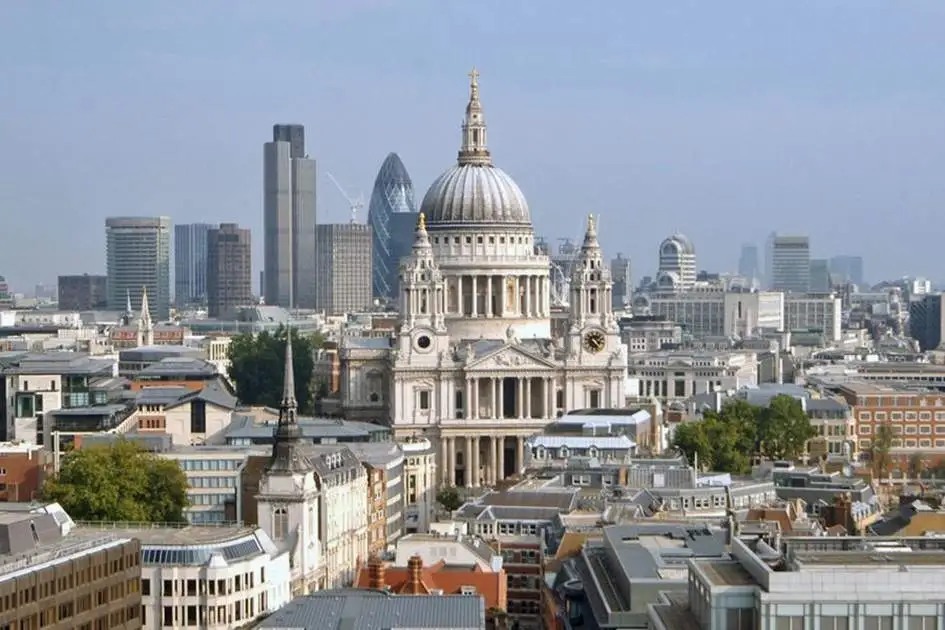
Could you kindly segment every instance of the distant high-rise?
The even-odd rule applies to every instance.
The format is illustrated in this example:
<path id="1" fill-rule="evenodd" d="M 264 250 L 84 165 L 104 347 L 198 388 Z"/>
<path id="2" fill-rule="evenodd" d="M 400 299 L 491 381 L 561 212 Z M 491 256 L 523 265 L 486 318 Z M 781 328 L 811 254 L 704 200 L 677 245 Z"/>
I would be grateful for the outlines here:
<path id="1" fill-rule="evenodd" d="M 163 320 L 169 318 L 170 302 L 170 243 L 171 221 L 170 217 L 113 217 L 106 219 L 106 254 L 108 305 L 109 310 L 124 312 L 130 294 L 133 310 L 140 311 L 143 289 L 147 290 L 152 317 Z"/>
<path id="2" fill-rule="evenodd" d="M 851 283 L 861 287 L 864 285 L 863 258 L 859 256 L 842 255 L 832 257 L 829 261 L 830 272 L 840 283 Z"/>
<path id="3" fill-rule="evenodd" d="M 373 240 L 372 282 L 374 296 L 380 298 L 396 298 L 398 289 L 398 271 L 400 260 L 410 253 L 414 238 L 414 230 L 416 222 L 416 204 L 411 180 L 399 156 L 395 153 L 390 153 L 382 164 L 375 181 L 368 212 L 368 222 L 372 228 Z"/>
<path id="4" fill-rule="evenodd" d="M 659 261 L 657 277 L 657 288 L 661 291 L 685 291 L 691 289 L 695 284 L 697 275 L 696 264 L 696 256 L 694 246 L 689 238 L 681 234 L 676 234 L 662 241 L 659 251 Z"/>
<path id="5" fill-rule="evenodd" d="M 107 308 L 107 276 L 84 274 L 82 275 L 67 275 L 58 277 L 58 309 L 63 310 L 75 310 L 79 311 L 101 309 Z"/>
<path id="6" fill-rule="evenodd" d="M 810 251 L 809 238 L 805 236 L 784 236 L 773 234 L 769 242 L 770 248 L 770 261 L 769 282 L 771 290 L 789 293 L 808 293 L 810 286 Z"/>
<path id="7" fill-rule="evenodd" d="M 738 266 L 738 271 L 739 275 L 749 280 L 760 280 L 761 276 L 758 247 L 753 244 L 743 244 L 741 250 Z"/>
<path id="8" fill-rule="evenodd" d="M 629 258 L 625 258 L 622 253 L 618 253 L 617 257 L 611 260 L 611 275 L 613 284 L 612 293 L 612 307 L 615 309 L 622 309 L 630 304 L 633 289 L 632 285 L 631 262 Z"/>
<path id="9" fill-rule="evenodd" d="M 316 287 L 316 309 L 332 314 L 367 310 L 372 305 L 371 262 L 372 235 L 370 226 L 365 224 L 349 223 L 347 224 L 321 224 L 317 226 L 317 265 L 319 281 Z"/>
<path id="10" fill-rule="evenodd" d="M 207 275 L 208 307 L 209 317 L 221 317 L 239 307 L 253 303 L 252 287 L 251 244 L 250 231 L 231 223 L 225 223 L 216 228 L 209 230 L 207 238 Z"/>
<path id="11" fill-rule="evenodd" d="M 207 298 L 207 234 L 213 226 L 209 224 L 196 223 L 174 225 L 174 251 L 175 287 L 174 302 L 178 307 L 193 304 L 200 304 L 205 302 Z"/>
<path id="12" fill-rule="evenodd" d="M 918 299 L 911 302 L 909 312 L 909 329 L 911 337 L 917 340 L 922 351 L 927 351 L 939 348 L 945 340 L 945 307 L 945 294 L 927 294 Z"/>
<path id="13" fill-rule="evenodd" d="M 828 260 L 824 259 L 810 259 L 809 286 L 808 292 L 812 293 L 828 293 L 832 291 L 833 285 Z"/>
<path id="14" fill-rule="evenodd" d="M 264 279 L 263 293 L 266 303 L 291 308 L 314 308 L 316 279 L 315 256 L 316 194 L 316 162 L 305 155 L 304 128 L 300 125 L 275 125 L 273 129 L 273 141 L 264 144 Z"/>

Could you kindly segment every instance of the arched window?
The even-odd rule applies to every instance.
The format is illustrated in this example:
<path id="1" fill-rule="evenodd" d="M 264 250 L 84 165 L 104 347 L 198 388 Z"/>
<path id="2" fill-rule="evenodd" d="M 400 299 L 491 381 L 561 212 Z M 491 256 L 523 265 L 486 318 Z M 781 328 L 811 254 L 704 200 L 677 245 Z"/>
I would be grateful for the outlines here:
<path id="1" fill-rule="evenodd" d="M 285 507 L 275 508 L 273 515 L 273 536 L 274 540 L 285 540 L 288 535 L 288 517 L 287 510 Z"/>

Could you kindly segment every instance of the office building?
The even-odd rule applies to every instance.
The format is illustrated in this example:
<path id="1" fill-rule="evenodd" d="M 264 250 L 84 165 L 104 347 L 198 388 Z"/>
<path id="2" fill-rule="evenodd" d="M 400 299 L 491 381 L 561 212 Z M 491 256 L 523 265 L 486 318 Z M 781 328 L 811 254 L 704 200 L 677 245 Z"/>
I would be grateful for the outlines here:
<path id="1" fill-rule="evenodd" d="M 294 308 L 314 308 L 316 280 L 315 256 L 316 194 L 316 162 L 306 156 L 304 144 L 304 128 L 300 125 L 276 125 L 273 129 L 273 141 L 264 144 L 264 279 L 263 293 L 266 304 Z"/>
<path id="2" fill-rule="evenodd" d="M 739 275 L 749 280 L 759 280 L 761 276 L 758 247 L 753 244 L 744 244 L 741 249 L 738 266 L 738 271 Z"/>
<path id="3" fill-rule="evenodd" d="M 58 277 L 58 308 L 63 311 L 79 311 L 103 309 L 107 309 L 107 276 L 99 275 L 81 274 L 83 275 L 67 275 Z"/>
<path id="4" fill-rule="evenodd" d="M 15 301 L 8 284 L 4 276 L 0 275 L 0 308 L 7 308 L 12 307 Z"/>
<path id="5" fill-rule="evenodd" d="M 826 344 L 835 343 L 841 341 L 842 325 L 842 299 L 831 294 L 823 295 L 794 294 L 789 293 L 784 295 L 783 303 L 784 307 L 784 329 L 788 331 L 814 331 L 822 333 Z"/>
<path id="6" fill-rule="evenodd" d="M 922 352 L 939 348 L 944 338 L 943 333 L 945 329 L 945 310 L 943 306 L 945 295 L 941 294 L 926 294 L 911 302 L 909 308 L 909 329 L 911 337 L 919 342 Z"/>
<path id="7" fill-rule="evenodd" d="M 317 226 L 317 268 L 319 281 L 316 287 L 315 309 L 331 314 L 341 314 L 349 312 L 367 310 L 372 304 L 371 270 L 372 258 L 372 238 L 370 225 L 365 224 L 349 223 L 345 224 L 322 224 Z"/>
<path id="8" fill-rule="evenodd" d="M 774 291 L 781 291 L 787 293 L 808 293 L 810 286 L 810 251 L 809 238 L 805 236 L 784 236 L 773 234 L 770 243 L 770 257 L 769 288 Z"/>
<path id="9" fill-rule="evenodd" d="M 209 316 L 216 318 L 235 311 L 239 307 L 253 304 L 251 256 L 251 238 L 250 231 L 232 223 L 225 223 L 207 232 L 207 258 L 206 273 Z"/>
<path id="10" fill-rule="evenodd" d="M 816 294 L 822 294 L 831 292 L 833 284 L 830 269 L 830 262 L 826 259 L 810 259 L 810 269 L 809 292 Z"/>
<path id="11" fill-rule="evenodd" d="M 676 234 L 662 241 L 660 246 L 658 271 L 656 280 L 658 290 L 668 292 L 687 291 L 695 285 L 697 273 L 696 266 L 696 256 L 694 246 L 689 238 L 681 234 Z"/>
<path id="12" fill-rule="evenodd" d="M 135 630 L 141 628 L 140 545 L 134 538 L 103 531 L 77 532 L 73 521 L 58 504 L 7 504 L 0 514 L 0 615 L 0 628 L 19 629 L 43 628 L 89 630 L 100 628 Z"/>
<path id="13" fill-rule="evenodd" d="M 372 272 L 373 295 L 379 299 L 397 299 L 399 261 L 409 254 L 413 241 L 413 231 L 416 221 L 416 206 L 412 182 L 399 156 L 391 152 L 384 161 L 376 178 L 369 206 L 368 221 L 372 230 L 373 255 Z"/>
<path id="14" fill-rule="evenodd" d="M 209 224 L 196 223 L 174 225 L 174 253 L 175 285 L 174 302 L 178 307 L 201 304 L 205 303 L 207 299 L 207 234 L 213 226 Z"/>
<path id="15" fill-rule="evenodd" d="M 124 313 L 130 296 L 132 309 L 136 312 L 140 310 L 143 291 L 147 290 L 152 316 L 159 321 L 169 318 L 170 302 L 170 237 L 171 221 L 169 217 L 111 217 L 106 220 L 106 241 L 108 309 Z"/>
<path id="16" fill-rule="evenodd" d="M 865 283 L 863 271 L 863 258 L 860 256 L 843 255 L 832 257 L 829 261 L 830 273 L 835 276 L 840 283 L 851 283 L 860 287 L 864 287 Z"/>
<path id="17" fill-rule="evenodd" d="M 632 294 L 632 275 L 631 262 L 629 258 L 625 258 L 622 253 L 618 253 L 617 257 L 611 260 L 611 275 L 613 282 L 612 307 L 617 310 L 626 308 L 630 305 Z"/>
<path id="18" fill-rule="evenodd" d="M 779 292 L 755 292 L 729 291 L 720 287 L 707 290 L 672 293 L 659 293 L 648 295 L 637 295 L 633 302 L 634 315 L 661 317 L 682 327 L 683 331 L 694 337 L 723 336 L 749 337 L 764 331 L 778 331 L 784 329 L 784 295 Z"/>

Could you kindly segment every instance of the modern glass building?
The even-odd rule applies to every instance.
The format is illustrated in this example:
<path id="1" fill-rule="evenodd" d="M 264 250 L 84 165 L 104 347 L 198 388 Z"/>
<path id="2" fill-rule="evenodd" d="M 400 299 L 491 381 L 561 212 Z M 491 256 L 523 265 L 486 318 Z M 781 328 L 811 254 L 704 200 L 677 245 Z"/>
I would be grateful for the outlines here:
<path id="1" fill-rule="evenodd" d="M 400 259 L 409 254 L 413 243 L 417 212 L 412 182 L 399 156 L 391 152 L 384 161 L 376 178 L 369 206 L 368 220 L 373 234 L 372 284 L 374 298 L 391 299 L 397 297 L 398 283 L 397 275 Z"/>
<path id="2" fill-rule="evenodd" d="M 140 312 L 143 291 L 147 290 L 151 314 L 153 320 L 164 321 L 169 317 L 170 293 L 170 259 L 171 221 L 169 217 L 112 217 L 106 219 L 106 253 L 108 309 L 120 312 L 125 311 L 128 297 L 130 296 L 134 313 Z"/>
<path id="3" fill-rule="evenodd" d="M 174 225 L 174 253 L 175 287 L 174 301 L 179 306 L 204 303 L 207 298 L 207 243 L 208 233 L 214 226 L 209 224 L 196 223 Z"/>

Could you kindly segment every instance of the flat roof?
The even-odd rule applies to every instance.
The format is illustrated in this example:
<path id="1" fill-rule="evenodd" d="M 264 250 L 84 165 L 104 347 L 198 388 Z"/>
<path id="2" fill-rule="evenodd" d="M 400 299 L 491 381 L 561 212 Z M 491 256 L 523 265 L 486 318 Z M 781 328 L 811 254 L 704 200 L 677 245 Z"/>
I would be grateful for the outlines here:
<path id="1" fill-rule="evenodd" d="M 714 561 L 708 560 L 695 560 L 694 563 L 703 573 L 711 584 L 718 586 L 750 586 L 758 583 L 744 568 L 738 561 L 728 560 L 723 561 L 719 560 Z"/>
<path id="2" fill-rule="evenodd" d="M 227 542 L 255 534 L 256 528 L 248 526 L 223 525 L 219 526 L 199 526 L 189 525 L 185 526 L 137 524 L 79 523 L 73 531 L 80 532 L 94 532 L 99 535 L 108 534 L 116 536 L 139 539 L 143 545 L 168 546 L 208 545 Z"/>
<path id="3" fill-rule="evenodd" d="M 940 566 L 945 565 L 945 551 L 915 551 L 871 550 L 873 551 L 805 552 L 795 552 L 792 558 L 798 569 L 802 570 L 807 566 L 825 566 L 836 565 L 859 566 L 868 565 L 873 567 L 882 566 L 896 567 L 906 565 Z"/>

